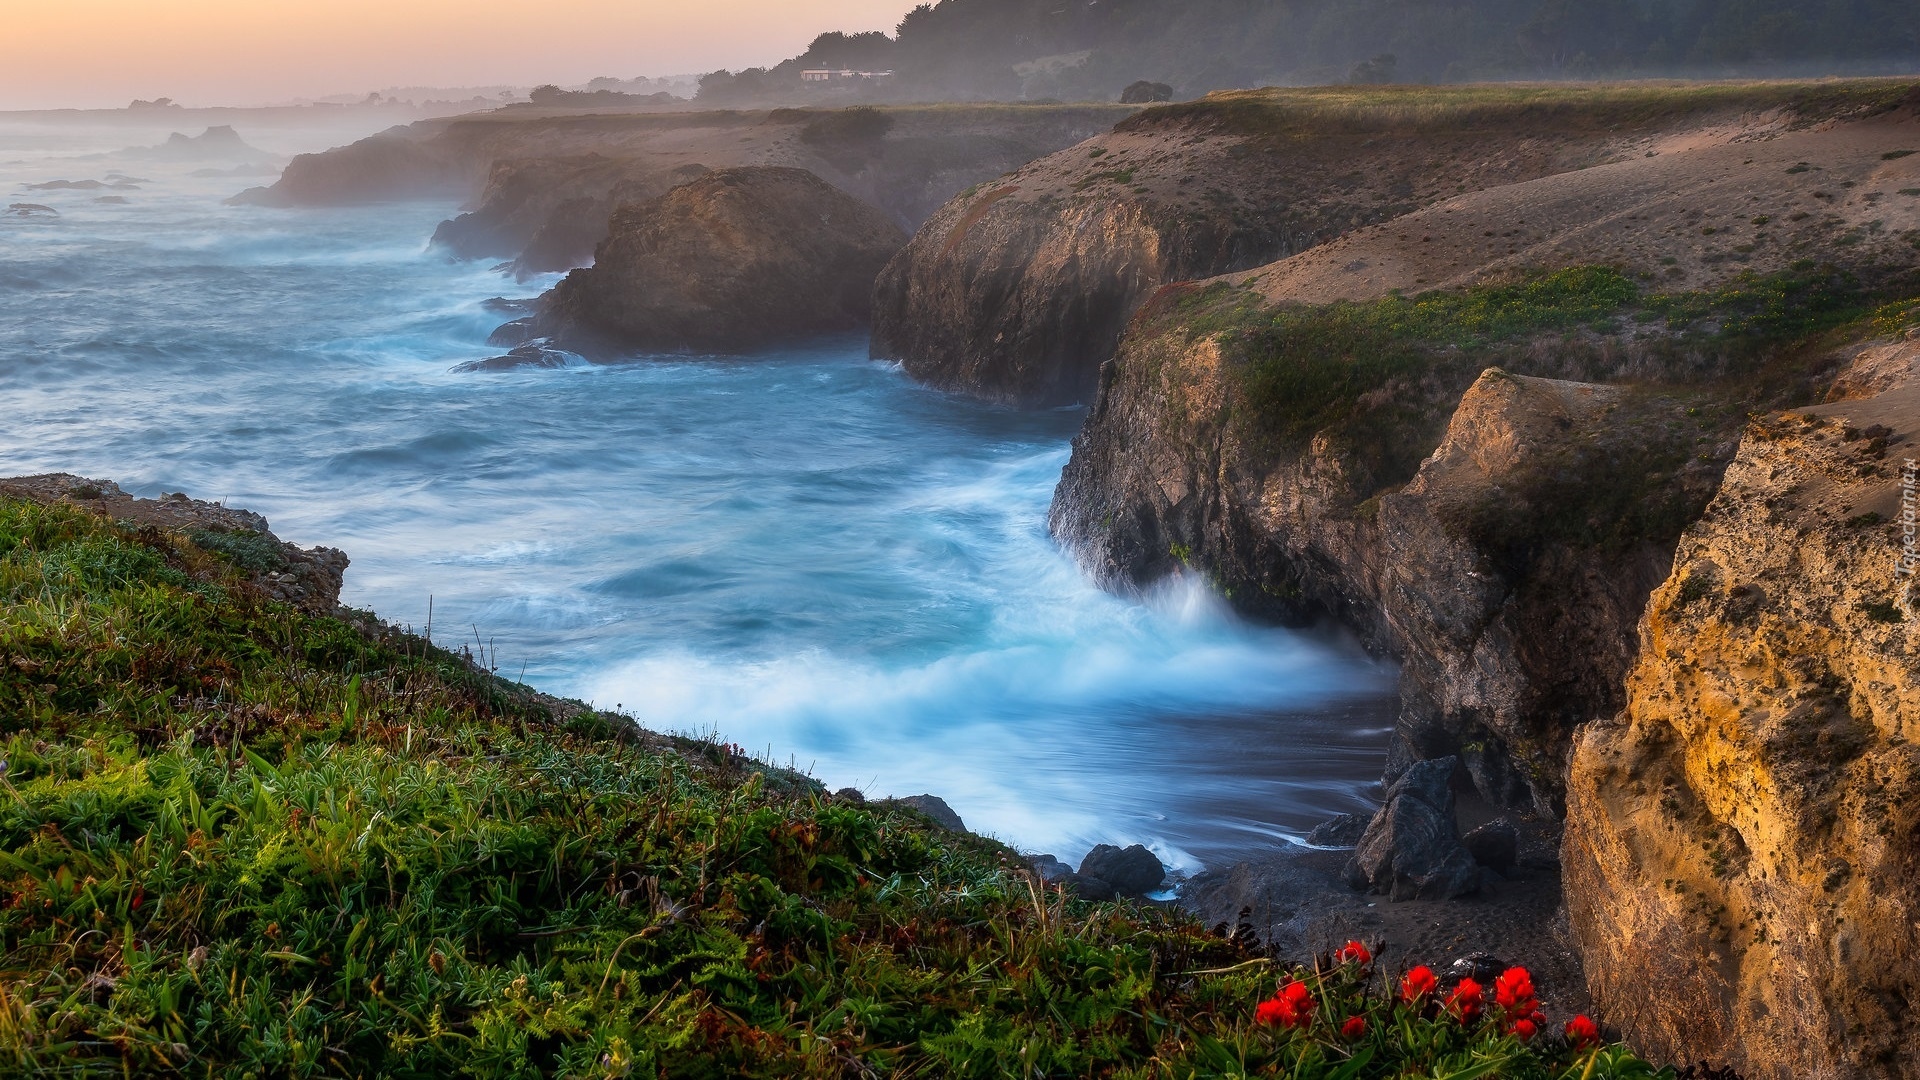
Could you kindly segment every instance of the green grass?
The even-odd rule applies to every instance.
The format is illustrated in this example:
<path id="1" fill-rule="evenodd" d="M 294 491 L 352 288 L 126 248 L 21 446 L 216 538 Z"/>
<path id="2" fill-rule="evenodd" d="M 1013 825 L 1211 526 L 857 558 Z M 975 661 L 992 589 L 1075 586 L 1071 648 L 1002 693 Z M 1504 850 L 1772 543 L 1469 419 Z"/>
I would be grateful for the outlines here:
<path id="1" fill-rule="evenodd" d="M 1691 115 L 1782 108 L 1804 121 L 1881 113 L 1901 106 L 1916 84 L 1910 77 L 1833 81 L 1645 81 L 1602 83 L 1495 83 L 1428 86 L 1338 86 L 1221 91 L 1194 101 L 1154 107 L 1121 121 L 1116 130 L 1144 131 L 1172 126 L 1203 126 L 1233 134 L 1263 136 L 1470 132 L 1502 133 L 1598 131 L 1663 125 Z"/>
<path id="2" fill-rule="evenodd" d="M 1720 290 L 1677 294 L 1649 293 L 1619 270 L 1602 266 L 1575 267 L 1471 289 L 1314 306 L 1268 305 L 1258 294 L 1222 283 L 1184 294 L 1171 310 L 1156 313 L 1166 326 L 1193 337 L 1220 335 L 1236 360 L 1237 394 L 1235 413 L 1243 434 L 1270 453 L 1293 452 L 1317 434 L 1363 420 L 1363 400 L 1401 384 L 1441 382 L 1462 387 L 1488 365 L 1529 374 L 1538 343 L 1559 338 L 1554 354 L 1564 363 L 1594 348 L 1599 339 L 1635 333 L 1650 338 L 1646 348 L 1674 355 L 1710 353 L 1722 379 L 1761 380 L 1767 365 L 1786 346 L 1875 318 L 1888 333 L 1896 311 L 1909 312 L 1911 301 L 1882 307 L 1912 282 L 1870 287 L 1849 274 L 1804 263 L 1772 275 L 1745 274 Z M 1366 428 L 1367 439 L 1391 435 L 1407 417 L 1388 414 Z M 1684 371 L 1688 382 L 1697 372 L 1697 362 Z M 1415 440 L 1431 450 L 1425 431 Z"/>
<path id="3" fill-rule="evenodd" d="M 1176 914 L 1122 905 L 1087 905 L 1035 887 L 992 841 L 942 833 L 912 811 L 829 800 L 809 779 L 761 765 L 718 743 L 646 735 L 617 718 L 531 694 L 418 639 L 368 622 L 313 616 L 264 598 L 244 570 L 254 548 L 233 534 L 182 534 L 115 524 L 77 509 L 0 499 L 0 1029 L 0 1074 L 48 1076 L 559 1076 L 1300 1077 L 1481 1076 L 1574 1080 L 1652 1074 L 1623 1050 L 1581 1054 L 1552 1036 L 1525 1047 L 1490 1023 L 1471 1027 L 1369 996 L 1351 973 L 1317 984 L 1326 1007 L 1365 1011 L 1373 1030 L 1365 1039 L 1255 1027 L 1251 1012 L 1277 978 L 1258 956 Z"/>

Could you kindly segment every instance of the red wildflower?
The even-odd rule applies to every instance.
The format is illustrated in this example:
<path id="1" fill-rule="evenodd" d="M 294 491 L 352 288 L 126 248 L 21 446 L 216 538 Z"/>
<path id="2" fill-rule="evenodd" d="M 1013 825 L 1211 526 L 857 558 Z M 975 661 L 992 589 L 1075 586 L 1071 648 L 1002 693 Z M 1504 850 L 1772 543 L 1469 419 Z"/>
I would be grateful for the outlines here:
<path id="1" fill-rule="evenodd" d="M 1355 1040 L 1364 1036 L 1366 1031 L 1366 1022 L 1365 1017 L 1356 1015 L 1348 1018 L 1341 1026 L 1340 1033 L 1343 1038 L 1350 1040 Z"/>
<path id="2" fill-rule="evenodd" d="M 1523 1018 L 1514 1022 L 1511 1027 L 1511 1033 L 1515 1035 L 1523 1042 L 1531 1040 L 1538 1030 L 1532 1020 Z"/>
<path id="3" fill-rule="evenodd" d="M 1364 944 L 1356 940 L 1347 943 L 1334 953 L 1334 961 L 1340 964 L 1353 963 L 1363 966 L 1370 964 L 1372 960 L 1371 954 Z"/>
<path id="4" fill-rule="evenodd" d="M 1403 1002 L 1410 1004 L 1434 992 L 1438 984 L 1437 976 L 1429 967 L 1422 965 L 1412 969 L 1405 974 L 1401 983 L 1400 994 Z"/>
<path id="5" fill-rule="evenodd" d="M 1484 1005 L 1484 997 L 1482 985 L 1470 978 L 1462 978 L 1445 1001 L 1445 1008 L 1463 1024 L 1470 1023 L 1476 1019 Z"/>
<path id="6" fill-rule="evenodd" d="M 1261 1003 L 1256 1009 L 1255 1020 L 1261 1024 L 1291 1027 L 1305 1027 L 1311 1023 L 1314 1011 L 1315 1001 L 1308 987 L 1296 979 L 1284 987 L 1273 998 Z"/>
<path id="7" fill-rule="evenodd" d="M 1497 978 L 1495 984 L 1495 996 L 1499 1005 L 1511 1015 L 1526 1016 L 1536 1010 L 1535 989 L 1528 971 L 1520 966 L 1508 969 Z"/>
<path id="8" fill-rule="evenodd" d="M 1597 1043 L 1601 1037 L 1597 1024 L 1584 1013 L 1576 1016 L 1565 1025 L 1565 1036 L 1570 1043 L 1577 1048 Z"/>

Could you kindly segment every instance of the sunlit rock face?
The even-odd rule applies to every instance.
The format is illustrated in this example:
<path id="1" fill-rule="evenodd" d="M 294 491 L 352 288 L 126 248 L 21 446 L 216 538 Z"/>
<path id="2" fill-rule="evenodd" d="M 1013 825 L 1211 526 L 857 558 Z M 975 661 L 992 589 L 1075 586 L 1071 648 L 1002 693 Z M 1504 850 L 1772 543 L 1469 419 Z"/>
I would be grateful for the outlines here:
<path id="1" fill-rule="evenodd" d="M 1640 1051 L 1656 1059 L 1715 1060 L 1763 1080 L 1920 1077 L 1920 748 L 1914 741 L 1920 714 L 1920 605 L 1903 599 L 1903 483 L 1920 426 L 1920 384 L 1909 378 L 1872 397 L 1754 422 L 1705 517 L 1682 538 L 1670 578 L 1655 592 L 1640 629 L 1641 646 L 1619 718 L 1586 728 L 1572 762 L 1564 859 L 1569 910 L 1597 1005 Z M 1862 371 L 1852 382 L 1871 389 L 1886 383 Z"/>

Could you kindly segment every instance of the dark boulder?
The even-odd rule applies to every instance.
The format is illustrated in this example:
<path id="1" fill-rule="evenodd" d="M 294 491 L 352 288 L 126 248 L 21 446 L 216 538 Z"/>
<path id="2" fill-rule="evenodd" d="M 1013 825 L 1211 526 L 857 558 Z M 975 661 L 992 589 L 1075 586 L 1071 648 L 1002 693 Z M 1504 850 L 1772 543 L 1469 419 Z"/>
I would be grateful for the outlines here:
<path id="1" fill-rule="evenodd" d="M 1041 854 L 1028 857 L 1028 862 L 1033 871 L 1042 881 L 1051 884 L 1073 875 L 1072 868 L 1051 854 Z"/>
<path id="2" fill-rule="evenodd" d="M 573 271 L 542 300 L 537 326 L 561 346 L 589 354 L 628 351 L 744 351 L 807 337 L 855 330 L 869 321 L 874 279 L 908 238 L 884 212 L 857 200 L 804 170 L 780 167 L 747 167 L 710 172 L 657 198 L 619 209 L 591 267 Z"/>
<path id="3" fill-rule="evenodd" d="M 1165 879 L 1166 871 L 1161 861 L 1142 845 L 1136 844 L 1123 849 L 1104 844 L 1095 846 L 1083 860 L 1079 868 L 1079 876 L 1099 879 L 1108 883 L 1122 896 L 1139 897 L 1159 888 Z"/>
<path id="4" fill-rule="evenodd" d="M 916 810 L 945 830 L 956 833 L 964 833 L 968 831 L 959 815 L 939 797 L 929 794 L 924 794 L 892 800 L 897 804 Z"/>
<path id="5" fill-rule="evenodd" d="M 51 207 L 40 204 L 26 203 L 11 203 L 6 212 L 7 216 L 25 217 L 48 216 L 58 216 L 58 211 Z"/>
<path id="6" fill-rule="evenodd" d="M 1393 901 L 1416 898 L 1449 899 L 1477 891 L 1482 871 L 1460 841 L 1455 822 L 1451 782 L 1459 760 L 1451 756 L 1413 763 L 1387 791 L 1385 803 L 1370 824 L 1347 866 L 1347 879 L 1353 887 L 1387 895 Z"/>
<path id="7" fill-rule="evenodd" d="M 1475 828 L 1462 837 L 1462 844 L 1479 864 L 1504 875 L 1512 870 L 1518 861 L 1519 831 L 1508 819 L 1499 818 Z"/>

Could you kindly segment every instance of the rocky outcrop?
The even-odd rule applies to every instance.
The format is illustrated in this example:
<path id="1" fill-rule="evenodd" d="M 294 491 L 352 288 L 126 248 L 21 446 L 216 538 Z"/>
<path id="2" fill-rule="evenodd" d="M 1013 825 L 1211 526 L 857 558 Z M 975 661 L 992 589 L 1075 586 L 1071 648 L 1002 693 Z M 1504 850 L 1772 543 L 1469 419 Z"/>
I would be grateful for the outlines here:
<path id="1" fill-rule="evenodd" d="M 1459 754 L 1480 792 L 1501 807 L 1558 814 L 1573 730 L 1620 709 L 1646 597 L 1667 576 L 1673 544 L 1710 498 L 1748 408 L 1790 399 L 1785 386 L 1824 390 L 1819 356 L 1782 356 L 1763 380 L 1714 313 L 1692 330 L 1632 314 L 1631 304 L 1670 283 L 1696 306 L 1759 277 L 1810 273 L 1810 254 L 1836 264 L 1828 282 L 1888 283 L 1913 270 L 1920 205 L 1888 201 L 1920 168 L 1903 149 L 1920 131 L 1912 116 L 1894 113 L 1815 124 L 1782 111 L 1703 124 L 1700 118 L 1653 118 L 1651 131 L 1613 133 L 1615 160 L 1447 197 L 1255 270 L 1159 288 L 1134 316 L 1100 383 L 1049 514 L 1052 531 L 1107 586 L 1134 590 L 1175 572 L 1203 575 L 1241 611 L 1296 624 L 1331 615 L 1402 664 L 1401 707 L 1387 778 L 1420 759 Z M 976 323 L 958 327 L 937 311 L 984 279 L 963 267 L 968 258 L 1031 282 L 1016 244 L 968 241 L 1048 212 L 1029 188 L 1039 162 L 952 223 L 953 255 L 923 261 L 935 315 L 909 332 L 939 334 L 955 360 L 934 365 L 970 389 L 992 364 L 1060 379 L 1045 349 L 1005 348 L 1076 300 L 1080 280 L 1064 270 L 1038 298 L 953 302 Z M 1418 339 L 1369 326 L 1369 306 L 1433 287 L 1485 290 L 1598 265 L 1623 275 L 1618 317 L 1503 345 L 1463 322 Z M 1159 146 L 1161 170 L 1211 164 L 1203 148 Z M 1911 367 L 1911 358 L 1884 350 L 1858 365 L 1860 380 Z M 1553 164 L 1526 133 L 1476 143 L 1536 155 L 1530 168 Z M 1145 194 L 1118 195 L 1112 208 L 1081 208 L 1054 193 L 1054 216 L 1117 212 Z M 894 278 L 944 223 L 939 217 L 887 271 Z M 1196 125 L 1222 101 L 1169 109 Z M 882 278 L 875 340 L 886 340 L 888 283 Z M 1391 131 L 1373 138 L 1404 151 L 1424 137 Z M 1092 255 L 1056 261 L 1063 268 L 1097 265 Z M 1575 124 L 1562 153 L 1587 143 Z M 1320 133 L 1287 143 L 1312 149 Z"/>
<path id="2" fill-rule="evenodd" d="M 673 351 L 745 350 L 804 337 L 852 330 L 867 322 L 873 277 L 907 237 L 885 215 L 799 169 L 756 167 L 715 171 L 652 200 L 619 211 L 592 267 L 574 271 L 543 299 L 533 329 L 559 347 L 593 356 L 632 350 Z"/>
<path id="3" fill-rule="evenodd" d="M 95 480 L 69 474 L 45 474 L 0 479 L 0 495 L 46 503 L 62 503 L 126 522 L 185 533 L 198 547 L 230 559 L 265 596 L 317 614 L 335 614 L 349 559 L 343 551 L 324 547 L 304 548 L 282 541 L 271 532 L 266 518 L 254 512 L 190 498 L 182 493 L 168 493 L 157 499 L 135 498 L 111 481 Z"/>
<path id="4" fill-rule="evenodd" d="M 230 204 L 286 207 L 355 205 L 427 197 L 465 197 L 474 183 L 475 166 L 444 146 L 410 138 L 409 129 L 399 128 L 321 153 L 296 155 L 272 186 L 250 188 L 228 199 Z"/>
<path id="5" fill-rule="evenodd" d="M 1650 1058 L 1714 1059 L 1753 1080 L 1920 1077 L 1920 733 L 1920 610 L 1903 569 L 1912 535 L 1908 486 L 1920 428 L 1920 381 L 1909 378 L 1874 396 L 1754 421 L 1706 514 L 1686 535 L 1639 628 L 1640 647 L 1620 716 L 1585 728 L 1572 763 L 1564 856 L 1570 912 L 1597 1005 Z"/>
<path id="6" fill-rule="evenodd" d="M 433 235 L 433 243 L 462 258 L 512 258 L 517 276 L 572 269 L 591 263 L 595 247 L 606 238 L 610 218 L 616 207 L 653 198 L 708 171 L 705 166 L 695 164 L 667 167 L 651 160 L 617 159 L 596 154 L 577 157 L 497 162 L 491 171 L 477 209 L 441 223 Z"/>

